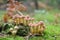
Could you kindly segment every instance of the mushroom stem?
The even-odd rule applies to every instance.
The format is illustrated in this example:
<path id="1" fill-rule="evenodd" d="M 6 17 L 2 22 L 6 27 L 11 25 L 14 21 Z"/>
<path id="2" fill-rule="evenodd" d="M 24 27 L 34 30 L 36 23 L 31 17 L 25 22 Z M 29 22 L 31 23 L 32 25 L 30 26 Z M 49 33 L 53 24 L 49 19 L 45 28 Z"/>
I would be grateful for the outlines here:
<path id="1" fill-rule="evenodd" d="M 24 24 L 26 27 L 26 20 L 24 18 Z"/>

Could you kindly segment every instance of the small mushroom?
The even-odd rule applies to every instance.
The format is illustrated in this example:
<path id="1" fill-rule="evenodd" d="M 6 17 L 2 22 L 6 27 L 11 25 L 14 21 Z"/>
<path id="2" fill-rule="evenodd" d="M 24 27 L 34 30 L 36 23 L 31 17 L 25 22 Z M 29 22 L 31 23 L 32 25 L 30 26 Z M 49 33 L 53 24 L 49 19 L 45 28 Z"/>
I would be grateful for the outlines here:
<path id="1" fill-rule="evenodd" d="M 13 36 L 15 36 L 17 32 L 17 30 L 14 30 L 11 32 Z"/>
<path id="2" fill-rule="evenodd" d="M 17 30 L 20 28 L 17 26 L 15 26 L 14 29 Z"/>
<path id="3" fill-rule="evenodd" d="M 12 32 L 13 30 L 13 28 L 10 28 L 9 31 Z"/>
<path id="4" fill-rule="evenodd" d="M 34 19 L 35 18 L 31 18 L 31 22 L 33 23 Z"/>
<path id="5" fill-rule="evenodd" d="M 34 24 L 34 32 L 37 33 L 38 31 L 38 24 L 36 24 L 38 23 Z"/>
<path id="6" fill-rule="evenodd" d="M 43 26 L 45 24 L 43 23 L 45 22 L 41 21 L 39 22 L 40 26 Z"/>
<path id="7" fill-rule="evenodd" d="M 31 26 L 30 29 L 31 34 L 34 34 L 34 24 L 29 25 Z"/>

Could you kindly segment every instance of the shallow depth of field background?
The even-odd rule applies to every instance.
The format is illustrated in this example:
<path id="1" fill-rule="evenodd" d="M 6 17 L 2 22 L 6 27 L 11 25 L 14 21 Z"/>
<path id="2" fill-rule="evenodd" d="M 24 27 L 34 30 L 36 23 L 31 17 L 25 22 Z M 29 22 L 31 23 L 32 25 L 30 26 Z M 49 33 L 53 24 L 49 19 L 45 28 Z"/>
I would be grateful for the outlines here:
<path id="1" fill-rule="evenodd" d="M 37 7 L 36 6 L 35 7 L 33 3 L 35 3 L 35 0 L 21 0 L 21 1 L 19 0 L 18 1 L 23 2 L 24 5 L 26 5 L 28 7 L 28 11 L 25 12 L 22 12 L 25 16 L 27 14 L 30 15 L 30 16 L 35 18 L 36 23 L 37 21 L 44 21 L 45 24 L 46 25 L 45 35 L 44 36 L 38 36 L 36 37 L 36 36 L 35 37 L 31 37 L 29 40 L 43 40 L 44 39 L 44 40 L 60 40 L 60 0 L 37 0 L 39 5 Z M 0 0 L 0 20 L 3 19 L 3 15 L 6 13 L 6 4 L 7 4 L 7 0 L 6 1 L 5 0 Z M 14 37 L 10 36 L 9 37 L 0 38 L 0 40 L 14 40 Z M 15 40 L 24 40 L 24 38 L 19 36 L 16 36 Z M 31 5 L 28 5 L 27 3 L 31 4 Z M 32 4 L 31 3 L 32 3 Z M 33 4 L 33 5 L 32 4 Z M 38 7 L 38 8 L 37 8 Z"/>

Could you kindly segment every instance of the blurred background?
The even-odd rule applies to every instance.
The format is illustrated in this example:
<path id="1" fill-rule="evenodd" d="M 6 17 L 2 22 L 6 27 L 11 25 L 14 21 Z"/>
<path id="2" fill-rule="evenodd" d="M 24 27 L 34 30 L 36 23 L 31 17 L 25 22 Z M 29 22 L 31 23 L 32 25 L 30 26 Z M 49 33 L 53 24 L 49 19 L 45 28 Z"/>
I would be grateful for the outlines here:
<path id="1" fill-rule="evenodd" d="M 21 2 L 28 7 L 29 11 L 31 11 L 33 9 L 42 9 L 49 10 L 56 9 L 60 9 L 60 0 L 17 0 L 15 1 L 20 1 Z M 6 7 L 7 1 L 9 0 L 0 0 L 0 10 L 4 10 Z"/>

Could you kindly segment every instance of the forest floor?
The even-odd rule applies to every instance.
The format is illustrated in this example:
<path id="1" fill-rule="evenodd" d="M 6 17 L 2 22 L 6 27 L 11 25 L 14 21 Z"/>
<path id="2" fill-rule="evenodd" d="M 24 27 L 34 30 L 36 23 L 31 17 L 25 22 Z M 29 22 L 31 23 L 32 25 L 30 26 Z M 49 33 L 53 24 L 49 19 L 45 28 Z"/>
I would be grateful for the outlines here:
<path id="1" fill-rule="evenodd" d="M 32 17 L 34 17 L 36 22 L 40 21 L 44 21 L 46 26 L 46 30 L 44 31 L 44 35 L 42 36 L 35 36 L 30 38 L 29 40 L 60 40 L 60 20 L 59 22 L 60 19 L 60 15 L 58 18 L 57 16 L 58 19 L 57 18 L 58 22 L 57 24 L 55 21 L 56 20 L 55 16 L 57 15 L 54 14 L 58 14 L 59 16 L 60 10 L 54 10 L 48 11 L 42 10 L 44 11 L 38 10 L 40 11 L 35 11 L 34 16 Z M 0 38 L 0 40 L 24 40 L 24 38 L 19 36 L 15 36 L 17 37 L 15 38 L 11 36 L 7 37 L 4 37 Z M 4 18 L 3 17 L 4 13 L 6 13 L 6 11 L 0 11 L 0 20 Z"/>

